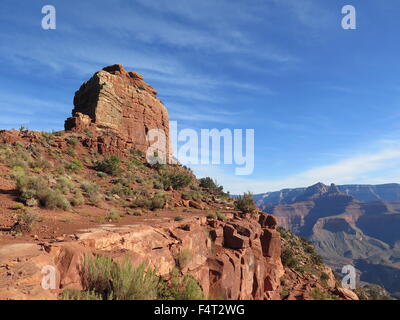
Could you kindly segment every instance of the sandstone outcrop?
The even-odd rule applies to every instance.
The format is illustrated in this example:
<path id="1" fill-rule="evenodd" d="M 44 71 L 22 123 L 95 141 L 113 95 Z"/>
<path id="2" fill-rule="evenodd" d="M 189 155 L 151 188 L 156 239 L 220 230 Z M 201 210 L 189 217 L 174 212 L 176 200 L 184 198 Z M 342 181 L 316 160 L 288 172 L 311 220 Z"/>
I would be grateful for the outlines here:
<path id="1" fill-rule="evenodd" d="M 107 226 L 84 231 L 76 242 L 55 243 L 51 246 L 39 246 L 33 244 L 6 246 L 0 250 L 0 272 L 10 274 L 1 278 L 0 299 L 56 299 L 59 292 L 66 288 L 82 289 L 80 272 L 84 254 L 89 252 L 110 255 L 116 261 L 129 258 L 135 266 L 143 262 L 156 269 L 159 275 L 168 276 L 177 263 L 178 256 L 182 251 L 190 252 L 191 257 L 184 266 L 180 266 L 183 274 L 191 274 L 200 284 L 206 297 L 230 299 L 279 299 L 280 279 L 284 272 L 280 257 L 280 234 L 273 228 L 262 226 L 253 218 L 235 218 L 226 222 L 208 219 L 204 217 L 178 223 L 172 222 L 157 226 L 141 225 L 121 227 Z M 41 268 L 47 264 L 57 267 L 56 290 L 44 290 L 41 286 Z M 18 257 L 17 261 L 12 257 Z"/>
<path id="2" fill-rule="evenodd" d="M 169 123 L 167 109 L 157 97 L 157 91 L 147 84 L 138 73 L 126 71 L 122 65 L 113 65 L 95 73 L 92 78 L 84 83 L 76 93 L 74 99 L 74 108 L 72 112 L 72 117 L 65 121 L 65 130 L 78 132 L 91 131 L 95 137 L 88 138 L 87 145 L 94 146 L 101 146 L 99 152 L 111 152 L 132 147 L 146 152 L 152 141 L 147 141 L 147 133 L 152 129 L 161 130 L 165 135 L 165 151 L 168 156 L 170 152 L 169 139 Z"/>

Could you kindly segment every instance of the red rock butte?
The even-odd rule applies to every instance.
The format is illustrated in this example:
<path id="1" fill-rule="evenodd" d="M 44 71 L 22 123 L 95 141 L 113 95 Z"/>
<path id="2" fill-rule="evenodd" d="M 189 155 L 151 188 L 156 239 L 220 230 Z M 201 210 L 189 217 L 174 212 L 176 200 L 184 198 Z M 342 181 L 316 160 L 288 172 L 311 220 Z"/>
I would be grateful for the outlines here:
<path id="1" fill-rule="evenodd" d="M 87 130 L 94 132 L 97 136 L 89 142 L 95 149 L 97 144 L 101 153 L 114 151 L 133 147 L 146 152 L 151 143 L 146 138 L 149 130 L 154 129 L 162 130 L 165 134 L 166 142 L 166 153 L 170 154 L 168 110 L 157 97 L 157 91 L 144 81 L 140 74 L 126 71 L 123 66 L 118 64 L 103 68 L 103 70 L 96 72 L 91 79 L 85 82 L 75 94 L 72 116 L 65 121 L 65 130 L 79 132 Z"/>

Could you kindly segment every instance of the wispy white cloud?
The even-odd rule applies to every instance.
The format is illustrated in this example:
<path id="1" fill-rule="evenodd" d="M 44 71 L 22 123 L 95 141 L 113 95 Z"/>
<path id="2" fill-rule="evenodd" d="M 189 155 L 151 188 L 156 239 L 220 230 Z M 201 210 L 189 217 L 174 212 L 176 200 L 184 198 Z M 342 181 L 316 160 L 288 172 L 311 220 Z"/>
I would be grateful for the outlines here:
<path id="1" fill-rule="evenodd" d="M 400 144 L 395 146 L 386 147 L 373 153 L 367 153 L 355 155 L 338 161 L 334 163 L 315 167 L 296 174 L 278 179 L 257 179 L 252 176 L 248 178 L 235 176 L 228 172 L 227 168 L 222 166 L 195 166 L 193 170 L 201 176 L 209 176 L 212 174 L 232 193 L 241 193 L 245 191 L 251 191 L 255 193 L 261 193 L 280 190 L 284 188 L 292 188 L 309 186 L 318 182 L 341 184 L 364 183 L 387 183 L 400 182 Z M 390 173 L 380 174 L 389 170 Z"/>

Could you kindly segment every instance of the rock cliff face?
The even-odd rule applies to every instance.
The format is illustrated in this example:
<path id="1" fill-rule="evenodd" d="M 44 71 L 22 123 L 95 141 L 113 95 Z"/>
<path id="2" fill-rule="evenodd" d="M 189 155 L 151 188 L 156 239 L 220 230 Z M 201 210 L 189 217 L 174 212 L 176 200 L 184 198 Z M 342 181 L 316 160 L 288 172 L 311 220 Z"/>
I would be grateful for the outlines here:
<path id="1" fill-rule="evenodd" d="M 291 230 L 296 234 L 310 239 L 324 258 L 327 264 L 339 272 L 344 265 L 351 264 L 359 270 L 361 281 L 376 283 L 383 286 L 394 295 L 400 288 L 400 281 L 396 280 L 400 271 L 399 257 L 400 253 L 400 236 L 398 231 L 400 226 L 400 203 L 398 199 L 399 185 L 395 184 L 372 186 L 337 186 L 333 185 L 329 187 L 319 183 L 307 188 L 288 190 L 282 190 L 281 194 L 275 193 L 267 194 L 262 197 L 256 196 L 259 205 L 269 210 L 277 220 L 279 225 Z"/>
<path id="2" fill-rule="evenodd" d="M 280 299 L 280 279 L 284 272 L 280 257 L 281 253 L 281 245 L 279 233 L 275 230 L 276 222 L 272 216 L 261 214 L 257 221 L 255 217 L 241 218 L 237 217 L 226 222 L 204 218 L 176 223 L 167 223 L 157 226 L 141 225 L 121 227 L 105 226 L 85 231 L 80 234 L 77 241 L 51 245 L 19 244 L 3 247 L 0 251 L 0 262 L 11 276 L 1 281 L 0 299 L 10 298 L 15 299 L 55 299 L 60 291 L 66 288 L 82 289 L 80 271 L 84 254 L 93 253 L 112 256 L 116 262 L 128 257 L 135 266 L 143 262 L 156 269 L 160 276 L 168 276 L 176 264 L 176 260 L 180 252 L 190 252 L 191 257 L 181 269 L 182 274 L 190 274 L 200 283 L 205 297 L 231 299 Z M 40 287 L 41 269 L 47 265 L 54 266 L 57 271 L 56 290 L 45 290 Z"/>
<path id="3" fill-rule="evenodd" d="M 146 139 L 148 131 L 152 129 L 159 129 L 165 133 L 166 143 L 165 151 L 169 155 L 169 122 L 167 109 L 157 97 L 157 91 L 145 82 L 142 76 L 134 72 L 127 72 L 122 65 L 113 65 L 95 73 L 91 79 L 85 82 L 75 94 L 73 116 L 65 121 L 65 130 L 70 131 L 78 131 L 91 130 L 96 134 L 104 138 L 100 141 L 93 137 L 89 143 L 94 144 L 99 143 L 105 145 L 101 151 L 108 151 L 106 148 L 117 149 L 133 147 L 146 152 L 151 142 Z M 107 137 L 107 141 L 102 141 Z"/>

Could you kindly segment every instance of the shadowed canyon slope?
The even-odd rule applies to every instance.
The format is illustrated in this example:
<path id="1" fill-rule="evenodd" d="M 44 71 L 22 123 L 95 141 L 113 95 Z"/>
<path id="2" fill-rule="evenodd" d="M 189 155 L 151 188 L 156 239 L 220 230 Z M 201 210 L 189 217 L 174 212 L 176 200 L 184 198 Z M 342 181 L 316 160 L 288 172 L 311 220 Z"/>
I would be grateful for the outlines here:
<path id="1" fill-rule="evenodd" d="M 396 184 L 376 185 L 357 185 L 329 186 L 319 183 L 308 188 L 286 189 L 276 192 L 272 192 L 255 196 L 256 203 L 266 211 L 273 214 L 278 219 L 278 224 L 310 239 L 318 249 L 319 253 L 325 258 L 326 262 L 338 271 L 346 264 L 353 264 L 361 273 L 361 280 L 382 285 L 393 293 L 400 291 L 400 282 L 398 278 L 400 271 L 400 185 Z"/>

